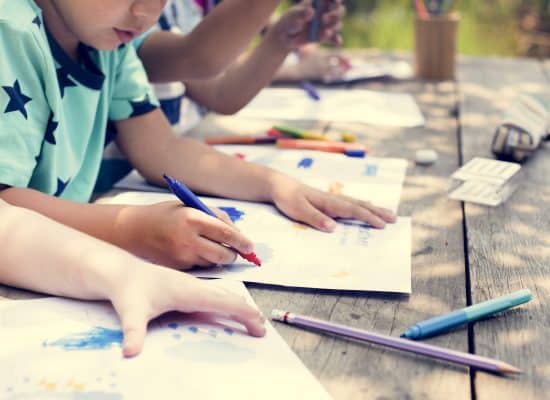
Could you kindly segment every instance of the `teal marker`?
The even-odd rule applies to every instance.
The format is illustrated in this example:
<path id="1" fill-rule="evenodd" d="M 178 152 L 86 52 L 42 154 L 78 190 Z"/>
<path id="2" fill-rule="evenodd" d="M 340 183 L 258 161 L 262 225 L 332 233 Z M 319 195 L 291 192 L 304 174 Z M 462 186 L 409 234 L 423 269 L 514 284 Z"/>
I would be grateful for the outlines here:
<path id="1" fill-rule="evenodd" d="M 532 295 L 530 291 L 526 289 L 515 292 L 511 294 L 477 304 L 417 323 L 408 329 L 400 336 L 410 339 L 421 339 L 437 335 L 458 326 L 479 320 L 496 313 L 516 306 L 531 301 Z"/>

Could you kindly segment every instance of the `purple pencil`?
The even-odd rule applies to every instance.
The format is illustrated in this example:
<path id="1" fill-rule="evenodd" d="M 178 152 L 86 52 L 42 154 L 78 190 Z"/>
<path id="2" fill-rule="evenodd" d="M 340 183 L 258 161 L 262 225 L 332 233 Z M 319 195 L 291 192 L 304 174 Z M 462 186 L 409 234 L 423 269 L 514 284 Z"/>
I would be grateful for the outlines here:
<path id="1" fill-rule="evenodd" d="M 374 343 L 389 347 L 447 361 L 498 373 L 521 373 L 519 369 L 506 363 L 496 360 L 467 353 L 452 350 L 405 339 L 383 335 L 314 318 L 298 315 L 285 311 L 277 310 L 273 310 L 271 315 L 272 319 L 301 327 L 310 328 L 363 341 Z"/>

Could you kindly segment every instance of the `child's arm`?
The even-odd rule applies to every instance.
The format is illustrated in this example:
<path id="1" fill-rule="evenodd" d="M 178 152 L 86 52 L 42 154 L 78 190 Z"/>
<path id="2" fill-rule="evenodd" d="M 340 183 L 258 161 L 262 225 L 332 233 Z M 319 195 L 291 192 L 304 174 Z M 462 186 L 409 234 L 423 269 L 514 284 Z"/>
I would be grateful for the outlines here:
<path id="1" fill-rule="evenodd" d="M 0 240 L 3 250 L 0 266 L 0 283 L 61 296 L 92 300 L 110 299 L 119 315 L 124 334 L 123 352 L 126 357 L 138 354 L 143 346 L 148 320 L 171 310 L 185 312 L 213 312 L 225 315 L 245 325 L 250 334 L 261 337 L 266 332 L 263 326 L 264 318 L 240 297 L 221 289 L 210 282 L 199 280 L 189 275 L 145 262 L 117 248 L 50 220 L 32 211 L 12 206 L 0 200 Z"/>
<path id="2" fill-rule="evenodd" d="M 262 166 L 245 162 L 237 158 L 223 154 L 200 142 L 187 138 L 176 138 L 161 112 L 157 111 L 117 123 L 118 134 L 117 143 L 133 164 L 147 180 L 163 186 L 162 174 L 166 173 L 179 179 L 198 192 L 238 199 L 273 203 L 289 217 L 306 223 L 322 230 L 331 231 L 336 227 L 333 218 L 353 218 L 364 221 L 375 227 L 382 228 L 386 222 L 392 222 L 396 219 L 391 212 L 360 200 L 330 194 L 313 189 L 283 174 Z"/>
<path id="3" fill-rule="evenodd" d="M 294 50 L 306 43 L 308 39 L 308 26 L 314 12 L 309 3 L 303 3 L 290 9 L 271 27 L 264 39 L 254 50 L 245 55 L 223 74 L 213 79 L 205 81 L 186 81 L 186 87 L 187 95 L 195 101 L 213 111 L 224 114 L 234 114 L 244 106 L 264 87 L 271 81 L 274 75 L 290 51 Z M 345 10 L 340 1 L 336 0 L 333 8 L 322 16 L 320 35 L 322 41 L 339 44 L 341 40 L 339 33 L 341 22 L 341 18 L 344 14 Z"/>
<path id="4" fill-rule="evenodd" d="M 154 32 L 149 34 L 139 49 L 139 55 L 147 71 L 149 78 L 152 82 L 169 82 L 212 77 L 222 72 L 246 47 L 250 41 L 263 27 L 280 0 L 225 0 L 218 6 L 191 32 L 185 36 L 164 32 Z"/>
<path id="5" fill-rule="evenodd" d="M 55 197 L 27 188 L 4 188 L 0 184 L 0 198 L 14 205 L 36 211 L 63 224 L 123 248 L 143 258 L 180 269 L 187 269 L 193 266 L 210 266 L 218 264 L 231 264 L 236 259 L 236 253 L 220 243 L 226 244 L 246 254 L 253 251 L 253 243 L 232 225 L 188 207 L 183 207 L 179 201 L 162 203 L 149 206 L 130 206 L 95 204 L 83 204 Z M 163 116 L 158 110 L 159 115 L 163 121 Z"/>

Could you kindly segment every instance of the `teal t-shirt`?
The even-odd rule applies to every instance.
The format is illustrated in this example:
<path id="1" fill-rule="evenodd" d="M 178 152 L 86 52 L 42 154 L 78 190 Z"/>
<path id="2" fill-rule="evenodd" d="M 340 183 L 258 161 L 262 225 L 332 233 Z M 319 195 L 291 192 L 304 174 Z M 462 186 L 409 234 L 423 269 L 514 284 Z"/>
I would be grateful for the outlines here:
<path id="1" fill-rule="evenodd" d="M 96 180 L 106 140 L 107 121 L 123 120 L 144 114 L 156 109 L 158 104 L 152 92 L 142 65 L 131 45 L 120 46 L 116 51 L 100 51 L 81 44 L 79 48 L 79 62 L 73 61 L 48 32 L 43 20 L 40 8 L 31 0 L 0 0 L 0 183 L 16 187 L 28 187 L 49 194 L 76 201 L 85 202 L 89 200 Z"/>

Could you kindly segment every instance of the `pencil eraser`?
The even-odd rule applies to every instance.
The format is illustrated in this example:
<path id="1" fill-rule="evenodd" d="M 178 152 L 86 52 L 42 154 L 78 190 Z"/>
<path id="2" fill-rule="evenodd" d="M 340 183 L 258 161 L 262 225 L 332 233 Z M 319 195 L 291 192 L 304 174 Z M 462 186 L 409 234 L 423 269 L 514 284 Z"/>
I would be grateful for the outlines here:
<path id="1" fill-rule="evenodd" d="M 286 312 L 281 310 L 275 309 L 273 309 L 271 313 L 271 319 L 279 321 L 284 321 L 284 317 L 286 313 Z"/>

